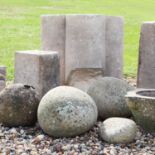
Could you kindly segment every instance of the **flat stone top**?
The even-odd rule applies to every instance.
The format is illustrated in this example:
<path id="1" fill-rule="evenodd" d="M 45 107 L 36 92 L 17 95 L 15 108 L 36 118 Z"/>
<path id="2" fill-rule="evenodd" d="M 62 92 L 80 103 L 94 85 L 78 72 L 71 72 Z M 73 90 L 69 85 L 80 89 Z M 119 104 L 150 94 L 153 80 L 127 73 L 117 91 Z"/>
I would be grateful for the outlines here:
<path id="1" fill-rule="evenodd" d="M 144 22 L 142 23 L 144 24 L 155 24 L 155 21 L 146 21 Z"/>
<path id="2" fill-rule="evenodd" d="M 88 17 L 86 16 L 90 17 L 93 16 L 91 17 L 96 16 L 102 16 L 112 18 L 118 18 L 123 19 L 123 17 L 121 16 L 112 16 L 100 14 L 65 14 L 67 15 L 63 14 L 44 14 L 46 15 L 41 15 L 41 17 L 48 17 L 59 16 L 63 17 L 61 16 L 65 17 L 64 16 L 68 17 L 69 16 L 74 16 L 72 17 L 77 16 L 85 16 Z"/>
<path id="3" fill-rule="evenodd" d="M 0 71 L 2 69 L 6 69 L 6 66 L 0 66 Z"/>
<path id="4" fill-rule="evenodd" d="M 37 56 L 44 55 L 56 55 L 59 53 L 56 51 L 42 51 L 36 50 L 33 50 L 29 51 L 19 51 L 15 53 L 19 54 L 23 54 L 34 55 L 39 55 Z"/>

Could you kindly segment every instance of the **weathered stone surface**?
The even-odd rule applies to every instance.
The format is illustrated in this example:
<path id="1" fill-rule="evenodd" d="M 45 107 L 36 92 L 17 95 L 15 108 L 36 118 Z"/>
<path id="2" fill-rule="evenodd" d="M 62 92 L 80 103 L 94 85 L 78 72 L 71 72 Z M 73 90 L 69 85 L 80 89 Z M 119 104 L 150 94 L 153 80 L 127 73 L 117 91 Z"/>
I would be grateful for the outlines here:
<path id="1" fill-rule="evenodd" d="M 100 132 L 102 139 L 108 142 L 109 143 L 128 143 L 133 141 L 136 135 L 136 133 L 137 127 L 135 122 L 129 119 L 125 118 L 121 118 L 113 117 L 114 118 L 110 118 L 106 119 L 100 127 Z"/>
<path id="2" fill-rule="evenodd" d="M 5 84 L 6 85 L 4 80 L 0 80 L 0 91 L 1 91 L 5 88 Z M 1 76 L 1 75 L 0 74 L 0 76 Z"/>
<path id="3" fill-rule="evenodd" d="M 59 59 L 58 54 L 57 52 L 45 51 L 25 51 L 21 52 L 17 52 L 16 54 L 15 63 L 15 83 L 21 83 L 32 86 L 37 89 L 36 90 L 40 98 L 48 91 L 52 88 L 53 88 L 59 85 L 60 84 L 59 80 Z"/>
<path id="4" fill-rule="evenodd" d="M 27 126 L 32 125 L 36 122 L 37 118 L 37 110 L 39 102 L 34 89 L 30 86 L 25 85 L 21 84 L 14 84 L 7 87 L 0 92 L 0 123 L 2 123 L 6 126 Z"/>
<path id="5" fill-rule="evenodd" d="M 123 73 L 123 40 L 124 36 L 123 27 L 124 26 L 123 19 L 122 17 L 108 16 L 106 16 L 106 34 L 105 38 L 106 56 L 106 63 L 105 72 L 105 76 L 109 76 L 118 78 L 122 78 Z"/>
<path id="6" fill-rule="evenodd" d="M 41 22 L 42 26 L 41 31 L 42 49 L 43 50 L 48 51 L 46 50 L 54 51 L 58 51 L 60 56 L 60 78 L 61 84 L 64 84 L 65 76 L 65 43 L 66 33 L 65 20 L 65 15 L 43 15 L 41 18 Z"/>
<path id="7" fill-rule="evenodd" d="M 61 84 L 65 84 L 68 80 L 69 76 L 73 70 L 84 68 L 90 68 L 103 69 L 106 76 L 110 76 L 120 78 L 122 77 L 123 56 L 123 19 L 120 17 L 111 16 L 95 15 L 43 15 L 42 18 L 42 31 L 41 35 L 42 41 L 42 50 L 54 50 L 59 52 L 60 56 L 60 74 Z"/>
<path id="8" fill-rule="evenodd" d="M 5 88 L 6 84 L 6 67 L 4 66 L 0 66 L 0 91 Z"/>
<path id="9" fill-rule="evenodd" d="M 82 90 L 85 92 L 87 92 L 89 88 L 95 80 L 98 80 L 98 78 L 103 77 L 104 74 L 102 69 L 86 69 L 82 68 L 84 69 L 79 69 L 73 70 L 69 76 L 68 82 L 66 83 L 70 86 L 72 86 Z"/>
<path id="10" fill-rule="evenodd" d="M 65 65 L 66 63 L 65 72 L 65 79 L 67 80 L 69 75 L 71 71 L 80 68 L 91 68 L 104 69 L 105 67 L 105 30 L 106 20 L 105 16 L 101 15 L 67 15 L 66 18 L 66 46 L 65 51 L 66 49 L 65 56 Z"/>
<path id="11" fill-rule="evenodd" d="M 0 74 L 2 74 L 5 78 L 6 76 L 6 67 L 4 66 L 0 66 Z"/>
<path id="12" fill-rule="evenodd" d="M 141 28 L 140 42 L 139 53 L 139 62 L 138 75 L 137 86 L 140 88 L 155 88 L 155 43 L 155 22 L 144 22 Z"/>
<path id="13" fill-rule="evenodd" d="M 105 77 L 97 80 L 92 84 L 88 91 L 88 93 L 94 100 L 98 108 L 99 116 L 103 119 L 110 117 L 127 117 L 131 115 L 131 113 L 126 104 L 125 96 L 126 94 L 129 90 L 133 90 L 134 88 L 127 83 L 128 82 L 116 78 L 110 77 Z"/>
<path id="14" fill-rule="evenodd" d="M 128 93 L 126 96 L 127 100 L 127 104 L 133 115 L 137 123 L 146 130 L 146 131 L 151 133 L 155 135 L 155 89 L 137 89 L 137 90 L 129 92 Z"/>
<path id="15" fill-rule="evenodd" d="M 40 125 L 44 132 L 55 137 L 69 137 L 78 135 L 83 133 L 89 130 L 95 123 L 97 119 L 97 109 L 96 105 L 90 96 L 84 92 L 76 88 L 67 86 L 62 86 L 55 88 L 48 92 L 42 99 L 39 105 L 38 112 L 38 120 Z"/>

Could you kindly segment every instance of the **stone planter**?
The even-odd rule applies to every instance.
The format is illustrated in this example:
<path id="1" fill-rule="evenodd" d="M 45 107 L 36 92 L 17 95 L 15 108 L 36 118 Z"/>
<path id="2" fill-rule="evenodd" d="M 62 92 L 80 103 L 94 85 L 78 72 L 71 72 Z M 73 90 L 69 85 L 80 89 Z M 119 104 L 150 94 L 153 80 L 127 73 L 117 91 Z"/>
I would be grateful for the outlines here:
<path id="1" fill-rule="evenodd" d="M 126 96 L 127 102 L 127 104 L 132 113 L 134 117 L 136 122 L 146 131 L 150 133 L 155 134 L 155 89 L 136 89 L 138 90 L 128 92 Z"/>

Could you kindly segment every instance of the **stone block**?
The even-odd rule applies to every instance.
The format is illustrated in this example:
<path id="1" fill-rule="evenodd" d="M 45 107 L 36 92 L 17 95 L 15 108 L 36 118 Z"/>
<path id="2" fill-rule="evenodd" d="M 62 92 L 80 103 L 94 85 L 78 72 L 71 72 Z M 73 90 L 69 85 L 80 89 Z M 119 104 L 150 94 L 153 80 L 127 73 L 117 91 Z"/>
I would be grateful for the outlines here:
<path id="1" fill-rule="evenodd" d="M 60 56 L 60 78 L 61 84 L 63 84 L 65 79 L 65 39 L 66 35 L 65 30 L 65 15 L 43 15 L 41 18 L 41 34 L 42 46 L 42 50 L 48 51 L 46 50 L 54 51 L 58 51 Z"/>
<path id="2" fill-rule="evenodd" d="M 5 81 L 4 80 L 0 80 L 0 91 L 4 89 L 6 85 Z"/>
<path id="3" fill-rule="evenodd" d="M 66 65 L 65 70 L 65 79 L 67 80 L 72 70 L 74 70 L 80 68 L 96 68 L 105 69 L 105 30 L 106 20 L 105 16 L 101 15 L 67 15 L 66 18 L 66 35 L 65 64 Z"/>
<path id="4" fill-rule="evenodd" d="M 5 79 L 3 80 L 6 80 L 6 67 L 4 66 L 0 66 L 0 73 Z"/>
<path id="5" fill-rule="evenodd" d="M 146 22 L 142 24 L 141 29 L 140 38 L 139 55 L 139 64 L 138 71 L 137 86 L 140 88 L 155 88 L 155 22 Z"/>
<path id="6" fill-rule="evenodd" d="M 53 88 L 60 85 L 59 72 L 59 57 L 57 52 L 47 51 L 23 51 L 21 52 L 16 52 L 15 59 L 15 77 L 14 82 L 17 83 L 22 83 L 26 85 L 30 85 L 34 87 L 37 91 L 40 98 L 48 91 Z"/>
<path id="7" fill-rule="evenodd" d="M 123 19 L 122 17 L 108 16 L 106 16 L 106 35 L 105 39 L 106 55 L 106 63 L 105 72 L 105 76 L 109 76 L 118 78 L 122 78 L 123 74 L 123 45 L 124 35 L 123 28 L 124 24 Z"/>
<path id="8" fill-rule="evenodd" d="M 0 91 L 5 88 L 6 84 L 6 67 L 4 66 L 0 66 Z"/>
<path id="9" fill-rule="evenodd" d="M 42 31 L 41 35 L 42 41 L 42 50 L 50 50 L 59 51 L 60 57 L 60 74 L 61 84 L 66 84 L 70 75 L 73 70 L 80 69 L 88 69 L 90 68 L 95 69 L 100 69 L 104 70 L 105 76 L 110 76 L 118 78 L 122 78 L 123 66 L 123 25 L 124 25 L 122 17 L 109 16 L 97 15 L 43 15 L 42 18 Z"/>

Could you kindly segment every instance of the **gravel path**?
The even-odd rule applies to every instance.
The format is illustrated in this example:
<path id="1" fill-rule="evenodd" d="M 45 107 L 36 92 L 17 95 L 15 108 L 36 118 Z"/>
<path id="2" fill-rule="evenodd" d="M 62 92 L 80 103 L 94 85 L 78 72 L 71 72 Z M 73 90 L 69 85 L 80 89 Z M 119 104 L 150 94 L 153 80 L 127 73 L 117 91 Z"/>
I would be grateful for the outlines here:
<path id="1" fill-rule="evenodd" d="M 16 155 L 20 154 L 25 155 L 63 155 L 61 154 L 68 155 L 155 155 L 155 139 L 152 135 L 143 133 L 142 129 L 138 129 L 137 135 L 134 142 L 129 144 L 109 144 L 101 140 L 99 136 L 99 132 L 98 128 L 101 122 L 98 122 L 90 131 L 80 136 L 78 136 L 74 138 L 60 138 L 58 139 L 50 137 L 49 136 L 44 134 L 37 124 L 35 127 L 29 127 L 21 128 L 23 127 L 15 128 L 11 128 L 3 127 L 1 124 L 0 129 L 0 155 L 2 154 L 11 155 Z"/>

